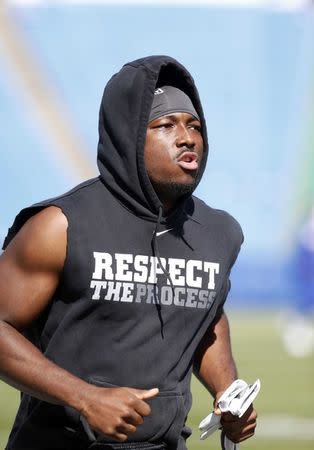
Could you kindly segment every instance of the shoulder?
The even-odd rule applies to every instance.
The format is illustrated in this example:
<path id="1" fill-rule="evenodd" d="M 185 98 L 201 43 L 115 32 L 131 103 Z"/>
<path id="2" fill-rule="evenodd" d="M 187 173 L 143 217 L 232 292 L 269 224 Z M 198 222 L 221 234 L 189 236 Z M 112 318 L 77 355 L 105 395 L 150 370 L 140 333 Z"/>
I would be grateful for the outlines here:
<path id="1" fill-rule="evenodd" d="M 4 253 L 8 258 L 13 257 L 20 266 L 32 270 L 46 270 L 61 271 L 62 269 L 66 253 L 68 221 L 60 208 L 54 206 L 50 206 L 41 210 L 27 220 L 8 245 Z"/>
<path id="2" fill-rule="evenodd" d="M 1 318 L 19 330 L 23 330 L 40 315 L 51 301 L 59 283 L 65 261 L 67 244 L 67 219 L 58 207 L 50 206 L 40 211 L 27 220 L 0 256 L 0 281 L 2 294 L 0 302 L 0 310 Z"/>
<path id="3" fill-rule="evenodd" d="M 190 200 L 186 211 L 189 217 L 194 224 L 198 228 L 197 231 L 198 236 L 202 235 L 205 239 L 210 236 L 216 243 L 225 248 L 228 254 L 232 255 L 232 259 L 234 260 L 238 254 L 242 245 L 244 238 L 241 226 L 237 220 L 229 213 L 221 209 L 212 208 L 203 201 L 193 195 Z"/>
<path id="4" fill-rule="evenodd" d="M 53 238 L 57 239 L 66 232 L 68 224 L 66 217 L 60 208 L 52 205 L 45 208 L 41 210 L 31 217 L 29 219 L 20 230 L 20 234 L 26 234 L 31 240 L 34 236 L 42 240 L 47 240 Z"/>
<path id="5" fill-rule="evenodd" d="M 16 217 L 11 228 L 9 228 L 7 236 L 3 244 L 3 249 L 5 249 L 11 241 L 27 222 L 33 217 L 37 216 L 42 211 L 54 206 L 61 210 L 63 214 L 67 219 L 69 221 L 71 214 L 77 209 L 83 209 L 90 202 L 93 197 L 93 192 L 101 188 L 101 182 L 98 177 L 93 179 L 85 181 L 64 194 L 48 199 L 25 208 L 20 211 Z M 39 216 L 40 218 L 47 215 L 47 218 L 51 213 L 50 211 Z"/>
<path id="6" fill-rule="evenodd" d="M 238 241 L 241 244 L 243 240 L 243 232 L 240 224 L 232 215 L 225 211 L 220 209 L 216 209 L 209 206 L 203 201 L 197 197 L 193 196 L 188 206 L 188 213 L 192 219 L 198 222 L 201 226 L 210 230 L 215 230 L 228 236 L 230 239 Z"/>

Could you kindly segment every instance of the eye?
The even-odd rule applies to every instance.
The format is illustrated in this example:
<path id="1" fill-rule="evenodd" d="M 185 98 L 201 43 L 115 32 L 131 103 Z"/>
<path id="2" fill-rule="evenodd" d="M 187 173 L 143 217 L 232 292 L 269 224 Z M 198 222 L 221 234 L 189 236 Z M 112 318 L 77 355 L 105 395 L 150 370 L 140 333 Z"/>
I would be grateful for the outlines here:
<path id="1" fill-rule="evenodd" d="M 190 126 L 189 124 L 190 128 L 194 129 L 199 132 L 201 132 L 201 125 L 197 124 L 190 124 Z"/>
<path id="2" fill-rule="evenodd" d="M 155 126 L 154 128 L 161 129 L 167 129 L 172 127 L 174 125 L 170 122 L 165 122 L 167 123 L 161 123 Z"/>

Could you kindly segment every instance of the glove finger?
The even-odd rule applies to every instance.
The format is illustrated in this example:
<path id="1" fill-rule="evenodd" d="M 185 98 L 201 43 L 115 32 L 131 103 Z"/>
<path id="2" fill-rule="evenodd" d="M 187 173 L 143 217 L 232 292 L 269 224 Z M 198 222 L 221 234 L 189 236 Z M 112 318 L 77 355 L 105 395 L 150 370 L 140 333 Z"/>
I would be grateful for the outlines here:
<path id="1" fill-rule="evenodd" d="M 203 440 L 207 438 L 215 431 L 216 431 L 216 427 L 214 430 L 210 429 L 212 430 L 208 430 L 202 433 L 200 437 L 201 440 Z"/>
<path id="2" fill-rule="evenodd" d="M 200 431 L 206 431 L 212 428 L 212 427 L 216 427 L 217 423 L 219 426 L 220 422 L 220 416 L 217 415 L 213 413 L 211 413 L 200 422 L 199 427 Z"/>
<path id="3" fill-rule="evenodd" d="M 201 421 L 199 425 L 199 430 L 204 431 L 202 430 L 206 430 L 209 425 L 211 421 L 211 416 L 212 418 L 213 413 L 210 414 Z"/>

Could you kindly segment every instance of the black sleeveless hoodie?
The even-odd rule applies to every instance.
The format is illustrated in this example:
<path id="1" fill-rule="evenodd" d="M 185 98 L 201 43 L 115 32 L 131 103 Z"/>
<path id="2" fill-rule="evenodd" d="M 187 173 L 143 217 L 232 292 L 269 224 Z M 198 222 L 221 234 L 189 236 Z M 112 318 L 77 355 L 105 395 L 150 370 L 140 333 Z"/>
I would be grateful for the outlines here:
<path id="1" fill-rule="evenodd" d="M 62 196 L 39 203 L 20 211 L 4 243 L 4 249 L 29 217 L 51 204 L 60 207 L 68 221 L 67 254 L 59 286 L 46 311 L 25 331 L 25 335 L 52 361 L 86 381 L 101 386 L 130 386 L 144 389 L 158 387 L 160 391 L 158 397 L 149 401 L 152 411 L 128 442 L 165 443 L 170 450 L 183 450 L 189 431 L 185 423 L 191 404 L 190 380 L 193 369 L 193 355 L 202 337 L 212 322 L 218 309 L 223 305 L 229 290 L 229 274 L 243 240 L 240 225 L 226 212 L 210 208 L 194 196 L 186 196 L 170 216 L 164 216 L 161 204 L 151 184 L 144 166 L 144 147 L 147 125 L 155 88 L 166 84 L 178 87 L 189 95 L 200 117 L 205 148 L 201 171 L 203 172 L 208 151 L 205 122 L 198 94 L 192 78 L 185 68 L 172 58 L 165 56 L 151 56 L 127 64 L 107 83 L 101 103 L 99 122 L 98 164 L 100 176 L 81 184 Z M 91 430 L 83 417 L 72 408 L 52 405 L 22 393 L 21 403 L 6 450 L 81 449 L 96 448 L 103 439 Z"/>

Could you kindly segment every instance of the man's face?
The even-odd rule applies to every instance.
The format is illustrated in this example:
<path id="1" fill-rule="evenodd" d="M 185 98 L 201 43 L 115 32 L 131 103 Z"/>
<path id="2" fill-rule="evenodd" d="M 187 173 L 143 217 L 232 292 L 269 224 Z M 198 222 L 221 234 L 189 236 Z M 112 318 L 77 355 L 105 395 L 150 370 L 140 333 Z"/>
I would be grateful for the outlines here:
<path id="1" fill-rule="evenodd" d="M 192 192 L 200 169 L 203 152 L 203 141 L 200 121 L 195 118 L 191 114 L 178 112 L 158 118 L 148 123 L 144 154 L 145 164 L 148 175 L 160 199 L 165 205 L 169 204 L 169 208 L 173 207 L 175 201 L 182 195 Z"/>

